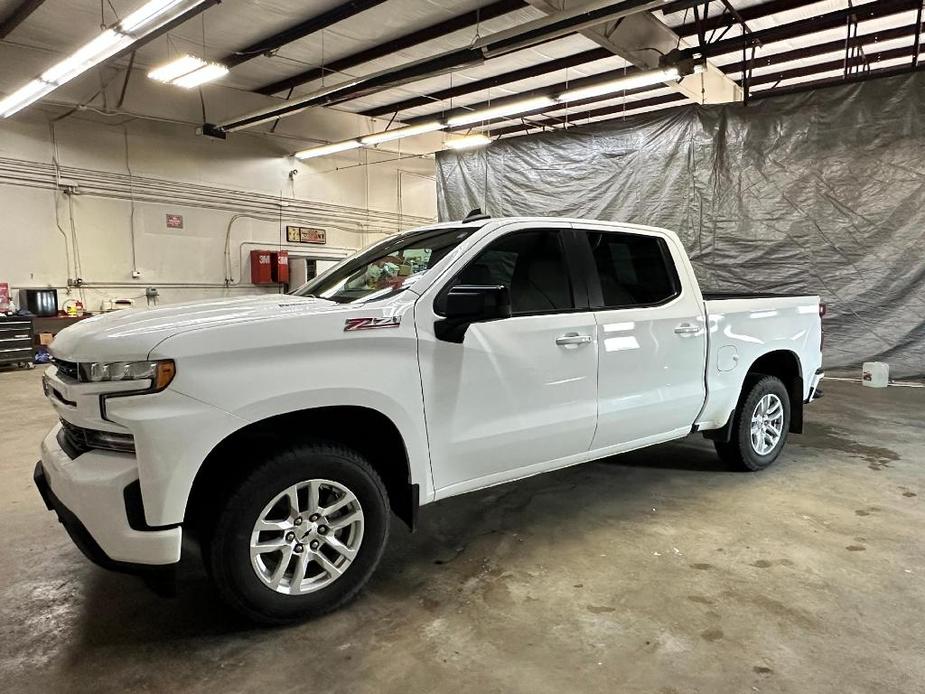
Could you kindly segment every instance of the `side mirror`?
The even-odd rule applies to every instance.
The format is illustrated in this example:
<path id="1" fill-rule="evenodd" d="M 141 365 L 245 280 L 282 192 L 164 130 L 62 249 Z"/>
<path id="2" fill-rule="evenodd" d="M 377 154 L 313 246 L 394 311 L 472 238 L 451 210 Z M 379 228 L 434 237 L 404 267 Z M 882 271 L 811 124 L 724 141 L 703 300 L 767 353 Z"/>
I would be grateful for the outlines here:
<path id="1" fill-rule="evenodd" d="M 509 289 L 505 286 L 457 285 L 452 287 L 443 299 L 440 313 L 446 317 L 435 323 L 435 334 L 438 339 L 456 343 L 462 343 L 467 329 L 472 323 L 508 318 L 512 315 Z"/>

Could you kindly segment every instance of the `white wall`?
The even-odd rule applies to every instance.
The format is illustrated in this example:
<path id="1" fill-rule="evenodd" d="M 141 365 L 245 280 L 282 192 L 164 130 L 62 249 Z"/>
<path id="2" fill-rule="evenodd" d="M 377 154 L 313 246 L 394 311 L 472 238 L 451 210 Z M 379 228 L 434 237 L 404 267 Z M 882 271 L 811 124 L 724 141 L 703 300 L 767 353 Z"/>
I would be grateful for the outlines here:
<path id="1" fill-rule="evenodd" d="M 405 152 L 358 150 L 302 163 L 289 155 L 309 145 L 384 129 L 384 122 L 319 108 L 280 122 L 276 134 L 240 133 L 221 141 L 195 135 L 195 116 L 201 108 L 198 94 L 181 93 L 135 74 L 120 115 L 103 115 L 85 109 L 53 123 L 65 110 L 38 106 L 0 123 L 0 280 L 14 287 L 58 287 L 60 304 L 70 297 L 65 293 L 68 279 L 80 278 L 86 285 L 69 296 L 82 298 L 88 309 L 97 310 L 104 298 L 143 297 L 145 287 L 158 287 L 161 303 L 266 290 L 249 285 L 250 272 L 246 257 L 249 249 L 279 247 L 286 222 L 328 229 L 328 245 L 317 249 L 318 256 L 340 256 L 401 228 L 417 227 L 437 217 L 432 158 L 409 156 L 433 148 L 426 141 Z M 262 97 L 214 86 L 205 95 L 218 117 L 242 114 L 266 104 Z M 225 238 L 229 222 L 234 220 L 229 243 L 232 286 L 226 288 Z M 167 229 L 167 213 L 184 215 L 183 230 Z M 113 80 L 115 92 L 107 94 L 106 103 L 116 103 L 121 80 Z M 70 185 L 77 185 L 74 196 L 62 192 Z M 142 278 L 131 278 L 137 268 Z"/>

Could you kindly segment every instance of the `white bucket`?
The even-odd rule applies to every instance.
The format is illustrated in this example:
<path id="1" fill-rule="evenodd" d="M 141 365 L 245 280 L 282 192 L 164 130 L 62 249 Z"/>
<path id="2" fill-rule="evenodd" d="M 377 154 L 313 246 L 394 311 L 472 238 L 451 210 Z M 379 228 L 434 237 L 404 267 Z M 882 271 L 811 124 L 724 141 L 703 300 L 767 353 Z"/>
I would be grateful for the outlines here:
<path id="1" fill-rule="evenodd" d="M 864 362 L 862 366 L 862 384 L 869 387 L 884 388 L 888 386 L 889 382 L 889 367 L 887 363 L 879 362 Z"/>

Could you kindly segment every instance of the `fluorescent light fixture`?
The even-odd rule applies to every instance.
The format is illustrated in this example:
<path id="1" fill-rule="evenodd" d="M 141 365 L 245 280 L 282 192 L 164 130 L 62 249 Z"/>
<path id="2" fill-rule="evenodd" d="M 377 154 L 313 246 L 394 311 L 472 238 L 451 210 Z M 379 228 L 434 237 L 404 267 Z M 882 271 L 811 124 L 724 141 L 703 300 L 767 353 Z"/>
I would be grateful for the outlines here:
<path id="1" fill-rule="evenodd" d="M 183 88 L 190 89 L 210 81 L 217 79 L 226 75 L 229 71 L 226 66 L 216 63 L 210 63 L 188 74 L 173 80 L 172 84 Z"/>
<path id="2" fill-rule="evenodd" d="M 372 145 L 387 142 L 406 137 L 438 131 L 446 127 L 441 123 L 437 121 L 433 121 L 372 134 L 360 138 L 360 142 L 364 145 Z"/>
<path id="3" fill-rule="evenodd" d="M 57 88 L 130 46 L 146 34 L 178 15 L 180 10 L 186 11 L 200 4 L 206 0 L 151 0 L 113 27 L 105 30 L 93 39 L 66 58 L 45 71 L 36 79 L 30 82 L 0 101 L 0 117 L 8 117 L 48 94 Z"/>
<path id="4" fill-rule="evenodd" d="M 685 63 L 679 67 L 675 66 L 641 72 L 624 77 L 562 92 L 556 95 L 543 95 L 519 100 L 450 117 L 445 122 L 433 121 L 372 134 L 360 138 L 304 150 L 295 154 L 296 158 L 303 159 L 329 155 L 367 145 L 373 145 L 419 134 L 481 122 L 501 117 L 512 116 L 570 101 L 595 97 L 621 91 L 678 79 L 689 74 L 704 71 L 704 65 Z M 489 145 L 491 141 L 484 133 L 444 141 L 444 148 L 459 150 Z M 254 125 L 264 121 L 255 121 L 247 125 Z"/>
<path id="5" fill-rule="evenodd" d="M 189 55 L 185 55 L 172 62 L 154 69 L 148 73 L 148 77 L 155 80 L 189 89 L 219 78 L 228 73 L 228 68 L 218 63 L 208 63 L 203 59 Z"/>
<path id="6" fill-rule="evenodd" d="M 6 118 L 55 89 L 56 85 L 46 83 L 38 79 L 28 83 L 15 92 L 0 101 L 0 117 Z"/>
<path id="7" fill-rule="evenodd" d="M 504 116 L 508 116 L 555 104 L 555 100 L 548 96 L 539 96 L 509 103 L 504 105 L 478 110 L 452 117 L 447 120 L 447 125 L 451 127 L 469 124 Z"/>
<path id="8" fill-rule="evenodd" d="M 131 33 L 155 20 L 166 12 L 182 2 L 184 0 L 151 0 L 134 12 L 130 14 L 119 24 L 119 30 L 125 33 Z M 194 2 L 193 6 L 200 4 L 199 2 Z"/>
<path id="9" fill-rule="evenodd" d="M 109 29 L 104 32 L 69 56 L 44 72 L 40 77 L 42 81 L 59 86 L 113 55 L 120 50 L 134 42 L 133 38 Z"/>
<path id="10" fill-rule="evenodd" d="M 490 138 L 483 134 L 476 134 L 447 141 L 443 144 L 449 149 L 460 150 L 475 148 L 488 145 L 491 141 Z"/>
<path id="11" fill-rule="evenodd" d="M 557 100 L 561 102 L 575 101 L 604 95 L 675 80 L 681 75 L 676 67 L 643 72 L 588 86 L 565 91 L 558 95 Z"/>
<path id="12" fill-rule="evenodd" d="M 296 153 L 295 157 L 302 160 L 317 157 L 334 154 L 352 149 L 359 148 L 361 144 L 360 140 L 354 139 L 330 144 L 304 150 Z"/>
<path id="13" fill-rule="evenodd" d="M 190 55 L 185 55 L 167 64 L 163 65 L 148 72 L 148 78 L 161 82 L 169 83 L 178 78 L 202 67 L 206 65 L 206 61 Z"/>

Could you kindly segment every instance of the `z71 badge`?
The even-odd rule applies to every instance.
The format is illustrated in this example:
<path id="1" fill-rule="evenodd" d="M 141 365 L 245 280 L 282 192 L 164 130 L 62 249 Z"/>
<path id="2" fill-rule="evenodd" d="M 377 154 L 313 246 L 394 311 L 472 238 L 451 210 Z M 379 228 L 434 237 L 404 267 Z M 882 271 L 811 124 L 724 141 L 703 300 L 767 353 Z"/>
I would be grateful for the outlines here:
<path id="1" fill-rule="evenodd" d="M 344 331 L 352 331 L 376 329 L 391 328 L 396 328 L 400 326 L 401 319 L 400 315 L 383 317 L 372 317 L 352 318 L 346 319 L 345 324 Z"/>

